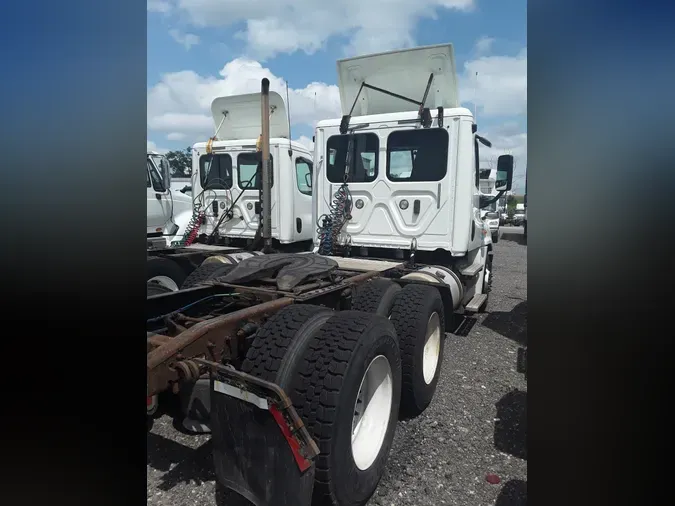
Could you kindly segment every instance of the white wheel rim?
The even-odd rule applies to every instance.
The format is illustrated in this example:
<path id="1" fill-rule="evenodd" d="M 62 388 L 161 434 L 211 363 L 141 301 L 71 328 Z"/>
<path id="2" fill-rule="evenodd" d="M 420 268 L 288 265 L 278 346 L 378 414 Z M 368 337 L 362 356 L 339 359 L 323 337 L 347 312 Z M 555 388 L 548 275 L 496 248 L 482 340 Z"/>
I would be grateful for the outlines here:
<path id="1" fill-rule="evenodd" d="M 435 375 L 439 360 L 441 339 L 442 335 L 439 313 L 434 312 L 430 317 L 428 321 L 425 339 L 425 343 L 423 353 L 423 376 L 424 380 L 427 385 L 431 383 Z"/>
<path id="2" fill-rule="evenodd" d="M 155 283 L 165 287 L 173 291 L 178 291 L 179 289 L 175 281 L 167 276 L 156 276 L 147 280 L 150 282 Z"/>
<path id="3" fill-rule="evenodd" d="M 486 261 L 484 276 L 484 288 L 485 286 L 484 293 L 485 293 L 489 284 L 491 274 L 491 270 L 489 267 L 489 263 Z"/>
<path id="4" fill-rule="evenodd" d="M 367 469 L 373 464 L 380 452 L 389 425 L 393 396 L 393 381 L 391 367 L 387 358 L 383 355 L 379 355 L 371 361 L 361 382 L 354 408 L 351 443 L 353 457 L 357 468 L 363 471 Z"/>

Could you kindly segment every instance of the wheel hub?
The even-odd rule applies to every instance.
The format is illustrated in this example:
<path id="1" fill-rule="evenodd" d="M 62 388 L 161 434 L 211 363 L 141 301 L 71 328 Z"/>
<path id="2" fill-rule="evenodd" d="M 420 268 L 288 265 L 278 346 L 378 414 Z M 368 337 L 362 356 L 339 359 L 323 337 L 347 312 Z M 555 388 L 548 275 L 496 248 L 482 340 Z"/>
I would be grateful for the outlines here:
<path id="1" fill-rule="evenodd" d="M 385 356 L 379 355 L 371 361 L 362 380 L 355 403 L 352 424 L 351 444 L 354 461 L 358 469 L 366 470 L 373 464 L 380 452 L 389 425 L 393 398 L 393 378 L 390 364 Z"/>
<path id="2" fill-rule="evenodd" d="M 173 291 L 178 291 L 179 289 L 176 282 L 171 278 L 167 276 L 155 276 L 147 280 L 148 282 L 155 283 L 165 287 Z"/>
<path id="3" fill-rule="evenodd" d="M 423 376 L 424 380 L 427 385 L 433 381 L 439 361 L 441 340 L 443 333 L 441 327 L 439 314 L 435 312 L 430 316 L 428 321 L 425 339 L 425 343 L 423 353 Z"/>

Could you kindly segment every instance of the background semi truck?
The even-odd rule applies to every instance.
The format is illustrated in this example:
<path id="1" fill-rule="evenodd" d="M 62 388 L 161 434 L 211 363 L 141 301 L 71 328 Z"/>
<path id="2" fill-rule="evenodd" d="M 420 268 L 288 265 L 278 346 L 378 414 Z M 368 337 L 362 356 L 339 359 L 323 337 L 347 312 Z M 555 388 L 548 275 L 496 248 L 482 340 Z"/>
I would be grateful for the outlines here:
<path id="1" fill-rule="evenodd" d="M 496 189 L 497 169 L 480 169 L 480 184 L 481 200 L 491 202 L 481 209 L 481 216 L 489 226 L 493 243 L 497 243 L 499 239 L 500 226 L 501 218 L 499 210 L 499 193 Z"/>
<path id="2" fill-rule="evenodd" d="M 261 235 L 260 206 L 263 181 L 256 153 L 262 127 L 260 115 L 260 93 L 219 97 L 213 100 L 211 108 L 215 131 L 214 136 L 206 142 L 197 143 L 193 147 L 192 193 L 197 211 L 201 217 L 200 233 L 212 244 L 252 248 L 258 248 Z M 303 145 L 290 139 L 290 126 L 288 113 L 282 97 L 278 93 L 270 92 L 269 144 L 270 154 L 270 221 L 272 244 L 279 251 L 310 251 L 314 224 L 312 220 L 312 195 L 311 180 L 313 168 L 312 153 Z"/>
<path id="3" fill-rule="evenodd" d="M 146 167 L 147 201 L 147 258 L 146 275 L 148 295 L 177 290 L 185 284 L 192 272 L 208 258 L 219 252 L 221 258 L 232 263 L 253 253 L 245 253 L 236 248 L 218 247 L 194 243 L 194 236 L 189 237 L 194 214 L 193 198 L 172 188 L 171 173 L 169 164 L 165 157 L 155 152 L 148 152 Z"/>
<path id="4" fill-rule="evenodd" d="M 399 417 L 418 417 L 432 401 L 441 370 L 445 332 L 452 330 L 458 314 L 484 309 L 490 289 L 492 244 L 488 227 L 481 218 L 478 164 L 479 146 L 490 142 L 479 136 L 470 111 L 458 106 L 453 48 L 449 44 L 338 61 L 343 117 L 318 123 L 316 130 L 313 213 L 319 226 L 314 238 L 315 252 L 262 254 L 228 266 L 215 259 L 197 269 L 201 280 L 187 289 L 147 297 L 147 388 L 149 421 L 167 408 L 187 430 L 211 432 L 217 481 L 257 505 L 302 506 L 312 504 L 365 505 L 374 492 L 385 468 Z M 266 221 L 271 213 L 270 98 L 268 79 L 262 79 L 261 147 L 256 157 L 262 177 L 261 214 Z M 510 189 L 514 158 L 506 155 L 499 159 L 496 185 L 500 192 Z M 272 244 L 271 226 L 262 227 L 263 245 Z M 158 402 L 160 395 L 178 397 L 178 404 Z"/>

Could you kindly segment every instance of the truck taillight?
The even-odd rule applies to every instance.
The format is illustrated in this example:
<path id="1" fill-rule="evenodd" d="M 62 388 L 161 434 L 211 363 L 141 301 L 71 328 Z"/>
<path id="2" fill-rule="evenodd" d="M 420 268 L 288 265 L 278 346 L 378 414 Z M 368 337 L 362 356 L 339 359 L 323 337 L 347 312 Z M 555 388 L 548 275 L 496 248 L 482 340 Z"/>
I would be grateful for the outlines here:
<path id="1" fill-rule="evenodd" d="M 152 396 L 147 396 L 147 406 L 150 407 L 152 405 L 153 401 Z"/>

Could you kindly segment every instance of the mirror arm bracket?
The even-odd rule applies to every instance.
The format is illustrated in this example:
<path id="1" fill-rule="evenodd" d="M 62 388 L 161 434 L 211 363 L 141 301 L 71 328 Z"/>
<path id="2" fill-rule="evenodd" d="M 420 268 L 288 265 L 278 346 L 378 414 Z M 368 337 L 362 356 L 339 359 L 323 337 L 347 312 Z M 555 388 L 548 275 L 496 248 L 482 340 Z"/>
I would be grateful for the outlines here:
<path id="1" fill-rule="evenodd" d="M 501 198 L 505 192 L 506 191 L 502 190 L 494 197 L 488 201 L 484 202 L 480 205 L 479 204 L 479 209 L 483 209 L 488 206 L 495 202 Z"/>

